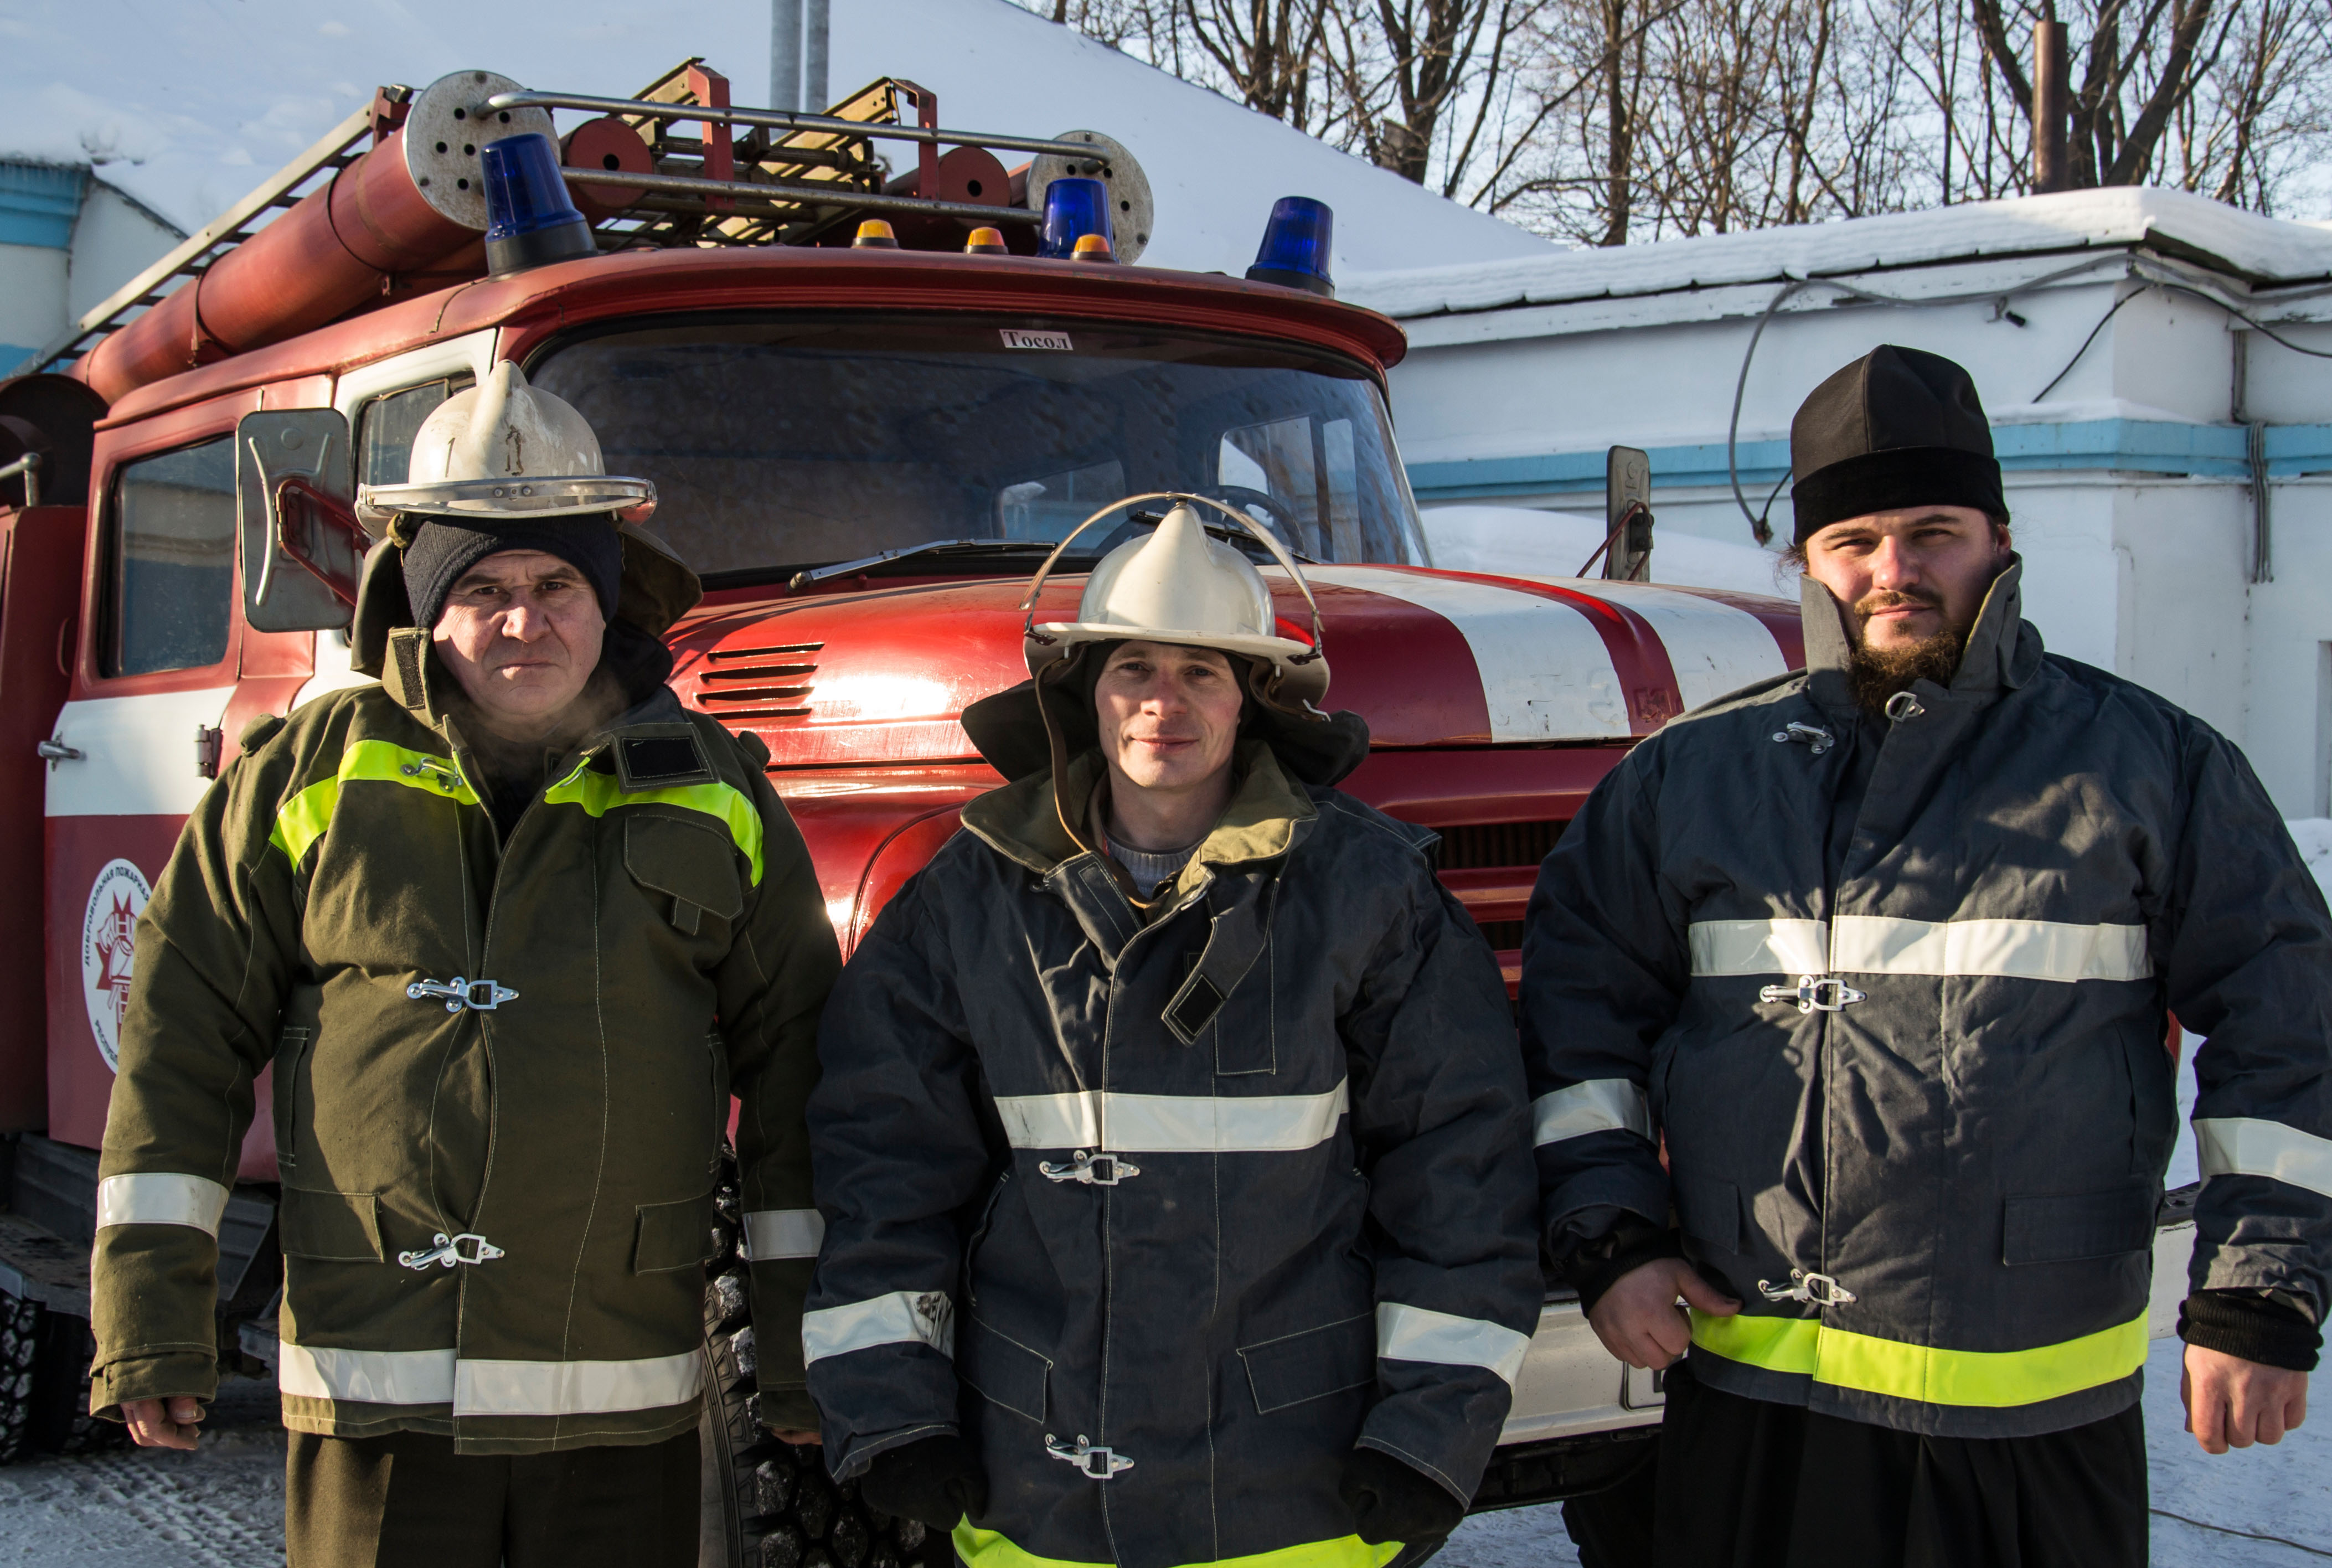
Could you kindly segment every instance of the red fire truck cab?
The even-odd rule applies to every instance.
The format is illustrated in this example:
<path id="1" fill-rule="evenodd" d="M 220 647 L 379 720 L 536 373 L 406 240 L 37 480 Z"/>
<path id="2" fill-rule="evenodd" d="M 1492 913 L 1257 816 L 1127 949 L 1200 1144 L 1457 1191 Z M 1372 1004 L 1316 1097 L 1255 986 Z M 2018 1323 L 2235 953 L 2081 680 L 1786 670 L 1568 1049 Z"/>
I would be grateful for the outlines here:
<path id="1" fill-rule="evenodd" d="M 264 228 L 223 229 L 174 294 L 156 282 L 81 335 L 73 370 L 0 385 L 0 435 L 44 461 L 0 490 L 0 864 L 43 894 L 44 929 L 7 946 L 0 1127 L 13 1133 L 11 1213 L 0 1216 L 0 1302 L 42 1329 L 14 1405 L 0 1377 L 0 1434 L 9 1445 L 91 1441 L 71 1408 L 87 1373 L 85 1248 L 138 915 L 183 825 L 246 724 L 350 683 L 345 605 L 285 548 L 276 504 L 286 476 L 335 497 L 403 479 L 413 435 L 433 407 L 509 359 L 592 422 L 612 471 L 653 479 L 661 502 L 649 525 L 703 577 L 705 603 L 671 634 L 682 699 L 768 744 L 769 777 L 806 833 L 844 949 L 956 827 L 960 807 L 999 782 L 956 722 L 965 704 L 1023 679 L 1020 597 L 1054 540 L 1114 498 L 1194 491 L 1248 510 L 1306 559 L 1334 672 L 1332 704 L 1366 716 L 1373 748 L 1345 789 L 1440 837 L 1439 870 L 1515 976 L 1524 906 L 1538 864 L 1586 794 L 1633 742 L 1693 705 L 1800 662 L 1795 610 L 1775 600 L 1609 581 L 1504 578 L 1434 569 L 1392 437 L 1383 378 L 1405 348 L 1392 321 L 1305 290 L 1116 263 L 961 251 L 982 207 L 1027 252 L 1044 161 L 1100 145 L 1108 187 L 1142 223 L 1138 169 L 1107 139 L 1074 132 L 1020 170 L 916 146 L 916 174 L 883 179 L 866 141 L 933 125 L 928 92 L 882 82 L 824 119 L 729 110 L 719 77 L 693 63 L 566 148 L 599 253 L 492 278 L 468 228 L 413 239 L 397 206 L 435 167 L 401 142 L 552 99 L 476 72 L 380 99 L 302 178 L 330 179 Z M 752 1422 L 742 1273 L 731 1262 L 708 1292 L 708 1562 L 903 1561 L 938 1546 L 870 1515 Z M 1480 1506 L 1509 1506 L 1605 1486 L 1640 1458 L 1661 1394 L 1599 1348 L 1566 1292 L 1551 1293 Z M 272 1359 L 273 1150 L 266 1080 L 220 1242 L 223 1355 L 256 1373 Z M 1135 515 L 1091 530 L 1045 591 L 1037 618 L 1072 619 L 1085 567 L 1144 521 Z M 897 217 L 903 249 L 841 244 L 866 210 Z M 356 212 L 373 225 L 370 282 L 347 290 Z M 614 208 L 586 155 L 640 177 Z M 1288 625 L 1309 626 L 1292 580 L 1266 566 Z M 707 132 L 683 147 L 675 103 Z"/>

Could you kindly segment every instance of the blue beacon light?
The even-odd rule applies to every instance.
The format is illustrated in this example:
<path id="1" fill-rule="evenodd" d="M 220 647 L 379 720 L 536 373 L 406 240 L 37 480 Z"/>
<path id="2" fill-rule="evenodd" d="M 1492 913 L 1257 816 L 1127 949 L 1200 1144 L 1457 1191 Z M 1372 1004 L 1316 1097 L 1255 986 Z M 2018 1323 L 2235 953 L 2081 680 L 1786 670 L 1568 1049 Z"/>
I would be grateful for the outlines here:
<path id="1" fill-rule="evenodd" d="M 1245 273 L 1247 280 L 1296 288 L 1333 299 L 1336 292 L 1330 274 L 1333 215 L 1328 205 L 1309 197 L 1287 196 L 1276 201 L 1254 264 Z"/>
<path id="2" fill-rule="evenodd" d="M 1113 243 L 1108 187 L 1101 179 L 1088 177 L 1066 177 L 1052 180 L 1045 188 L 1045 219 L 1039 256 L 1058 259 L 1072 259 L 1078 239 L 1087 234 L 1097 234 Z"/>
<path id="3" fill-rule="evenodd" d="M 490 273 L 498 277 L 550 263 L 597 253 L 588 223 L 570 201 L 555 148 L 546 135 L 525 132 L 488 143 L 480 151 L 489 224 L 484 241 Z"/>

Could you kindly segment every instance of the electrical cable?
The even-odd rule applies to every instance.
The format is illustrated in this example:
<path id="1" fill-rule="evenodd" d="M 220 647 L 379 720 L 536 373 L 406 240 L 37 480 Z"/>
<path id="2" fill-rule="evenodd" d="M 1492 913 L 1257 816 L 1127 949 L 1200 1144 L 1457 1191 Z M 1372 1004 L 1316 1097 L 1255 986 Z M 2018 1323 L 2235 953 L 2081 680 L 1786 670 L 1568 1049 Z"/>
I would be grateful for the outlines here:
<path id="1" fill-rule="evenodd" d="M 2149 1506 L 2149 1513 L 2203 1530 L 2254 1540 L 2286 1545 L 2315 1556 L 2332 1558 L 2332 1552 L 2278 1535 L 2246 1531 L 2194 1519 L 2163 1508 Z"/>
<path id="2" fill-rule="evenodd" d="M 1747 375 L 1764 329 L 1782 304 L 1802 291 L 1820 285 L 1861 302 L 1906 307 L 1926 307 L 1994 301 L 2003 309 L 2007 300 L 2108 264 L 2127 263 L 2130 258 L 2119 252 L 2092 257 L 2072 266 L 2035 278 L 2004 290 L 1993 289 L 1957 294 L 1909 298 L 1881 294 L 1831 278 L 1792 279 L 1785 282 L 1763 311 L 1746 347 L 1736 384 L 1726 442 L 1728 477 L 1735 503 L 1750 525 L 1758 545 L 1769 544 L 1773 537 L 1768 517 L 1782 485 L 1777 483 L 1762 513 L 1751 513 L 1741 488 L 1737 462 L 1737 434 Z"/>
<path id="3" fill-rule="evenodd" d="M 2040 403 L 2069 374 L 2104 328 L 2125 305 L 2159 284 L 2149 281 L 2146 285 L 2117 300 L 2092 328 L 2074 354 L 2059 372 L 2030 401 L 2035 404 Z"/>

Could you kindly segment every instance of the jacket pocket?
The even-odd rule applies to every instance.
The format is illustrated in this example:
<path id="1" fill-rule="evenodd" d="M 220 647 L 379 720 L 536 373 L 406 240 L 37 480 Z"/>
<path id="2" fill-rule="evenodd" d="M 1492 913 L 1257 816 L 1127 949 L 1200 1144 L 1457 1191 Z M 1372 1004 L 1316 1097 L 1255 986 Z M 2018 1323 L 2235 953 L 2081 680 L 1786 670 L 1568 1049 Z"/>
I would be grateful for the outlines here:
<path id="1" fill-rule="evenodd" d="M 1731 1254 L 1740 1252 L 1741 1229 L 1738 1187 L 1731 1182 L 1689 1176 L 1678 1178 L 1675 1183 L 1676 1199 L 1684 1232 L 1696 1239 Z"/>
<path id="2" fill-rule="evenodd" d="M 271 1089 L 271 1107 L 279 1170 L 287 1173 L 296 1169 L 297 1098 L 315 1030 L 310 1025 L 287 1025 L 281 1030 Z"/>
<path id="3" fill-rule="evenodd" d="M 972 1315 L 961 1326 L 955 1348 L 957 1375 L 990 1402 L 1036 1421 L 1044 1420 L 1051 1360 Z"/>
<path id="4" fill-rule="evenodd" d="M 378 1195 L 303 1190 L 287 1185 L 283 1188 L 279 1220 L 282 1251 L 287 1256 L 323 1261 L 380 1262 L 386 1260 L 378 1226 Z"/>
<path id="5" fill-rule="evenodd" d="M 2151 1245 L 2156 1200 L 2153 1183 L 2128 1184 L 2107 1190 L 2079 1195 L 2012 1197 L 2006 1200 L 2002 1261 L 2009 1266 L 2108 1257 L 2145 1249 Z"/>
<path id="6" fill-rule="evenodd" d="M 638 1207 L 634 1267 L 636 1275 L 693 1267 L 709 1259 L 713 1253 L 714 1193 L 708 1192 L 689 1200 Z"/>
<path id="7" fill-rule="evenodd" d="M 665 912 L 674 928 L 694 935 L 704 913 L 732 922 L 742 909 L 742 888 L 731 840 L 723 831 L 666 817 L 632 814 L 625 824 L 625 861 L 627 871 L 639 885 L 671 901 Z"/>
<path id="8" fill-rule="evenodd" d="M 1372 1311 L 1311 1330 L 1237 1349 L 1247 1369 L 1258 1413 L 1266 1413 L 1375 1382 L 1376 1338 Z"/>

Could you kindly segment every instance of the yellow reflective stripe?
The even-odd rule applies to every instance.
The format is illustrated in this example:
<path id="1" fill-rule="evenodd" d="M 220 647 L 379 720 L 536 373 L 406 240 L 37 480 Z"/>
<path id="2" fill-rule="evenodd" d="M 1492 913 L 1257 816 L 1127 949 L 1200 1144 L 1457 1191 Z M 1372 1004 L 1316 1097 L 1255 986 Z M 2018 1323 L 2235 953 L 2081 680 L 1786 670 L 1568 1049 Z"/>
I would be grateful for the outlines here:
<path id="1" fill-rule="evenodd" d="M 293 795 L 281 808 L 270 837 L 270 843 L 283 853 L 295 868 L 311 844 L 325 832 L 336 805 L 339 780 L 335 777 L 318 781 Z"/>
<path id="2" fill-rule="evenodd" d="M 1180 1568 L 1382 1568 L 1403 1550 L 1403 1543 L 1364 1544 L 1356 1535 L 1203 1563 L 1186 1564 Z M 1040 1556 L 1025 1550 L 998 1533 L 979 1529 L 966 1520 L 956 1525 L 951 1536 L 954 1548 L 969 1568 L 1110 1568 L 1107 1564 L 1080 1563 Z"/>
<path id="3" fill-rule="evenodd" d="M 2146 1317 L 2062 1343 L 2014 1352 L 1970 1352 L 1908 1344 L 1830 1327 L 1815 1320 L 1744 1315 L 1718 1317 L 1692 1313 L 1692 1338 L 1696 1346 L 1725 1358 L 1774 1372 L 1809 1376 L 1817 1382 L 1923 1402 L 1964 1407 L 2002 1408 L 2037 1403 L 2126 1378 L 2143 1365 L 2149 1347 Z"/>
<path id="4" fill-rule="evenodd" d="M 762 821 L 751 799 L 731 785 L 720 782 L 625 792 L 613 774 L 595 772 L 586 763 L 544 792 L 546 804 L 574 804 L 596 818 L 616 808 L 653 804 L 667 805 L 710 816 L 722 823 L 750 864 L 751 884 L 758 885 L 763 872 Z"/>
<path id="5" fill-rule="evenodd" d="M 478 805 L 477 797 L 462 779 L 454 760 L 377 740 L 359 740 L 345 748 L 336 774 L 304 788 L 282 805 L 269 839 L 296 867 L 315 840 L 325 833 L 334 813 L 341 784 L 354 780 L 394 783 L 462 804 Z"/>

